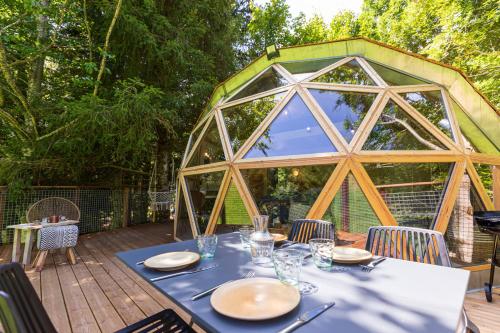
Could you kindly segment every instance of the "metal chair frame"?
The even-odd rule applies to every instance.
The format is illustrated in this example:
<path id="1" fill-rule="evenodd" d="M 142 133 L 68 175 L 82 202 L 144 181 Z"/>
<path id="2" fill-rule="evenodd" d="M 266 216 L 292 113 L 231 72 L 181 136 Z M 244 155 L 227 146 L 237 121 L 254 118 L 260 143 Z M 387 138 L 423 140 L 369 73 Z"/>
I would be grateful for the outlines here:
<path id="1" fill-rule="evenodd" d="M 321 238 L 334 239 L 335 235 L 335 227 L 334 223 L 326 221 L 321 220 L 305 219 L 298 219 L 293 222 L 291 229 L 288 236 L 288 240 L 301 243 L 308 243 L 310 239 L 315 238 Z"/>

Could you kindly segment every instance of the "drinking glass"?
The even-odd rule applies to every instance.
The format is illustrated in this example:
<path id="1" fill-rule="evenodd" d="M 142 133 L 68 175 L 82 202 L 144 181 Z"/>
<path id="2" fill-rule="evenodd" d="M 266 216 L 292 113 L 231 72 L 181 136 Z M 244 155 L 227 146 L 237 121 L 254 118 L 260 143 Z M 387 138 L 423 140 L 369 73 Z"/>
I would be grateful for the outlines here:
<path id="1" fill-rule="evenodd" d="M 196 239 L 199 252 L 202 258 L 212 258 L 214 257 L 217 245 L 217 235 L 199 235 Z"/>
<path id="2" fill-rule="evenodd" d="M 329 269 L 332 265 L 332 261 L 333 251 L 335 244 L 334 240 L 330 239 L 322 239 L 319 238 L 315 239 L 310 239 L 309 244 L 314 264 L 320 269 L 325 270 Z"/>
<path id="3" fill-rule="evenodd" d="M 264 215 L 260 215 L 253 218 L 253 223 L 256 231 L 252 233 L 250 239 L 250 250 L 252 258 L 252 263 L 259 265 L 272 265 L 272 254 L 274 246 L 274 239 L 268 230 L 268 216 Z"/>
<path id="4" fill-rule="evenodd" d="M 255 229 L 251 227 L 243 227 L 239 229 L 241 243 L 242 243 L 243 248 L 250 248 L 250 238 L 251 234 L 255 232 Z"/>
<path id="5" fill-rule="evenodd" d="M 284 249 L 280 250 L 273 251 L 273 262 L 276 274 L 277 274 L 278 278 L 282 283 L 294 286 L 298 286 L 300 273 L 304 255 L 302 251 L 290 249 Z"/>

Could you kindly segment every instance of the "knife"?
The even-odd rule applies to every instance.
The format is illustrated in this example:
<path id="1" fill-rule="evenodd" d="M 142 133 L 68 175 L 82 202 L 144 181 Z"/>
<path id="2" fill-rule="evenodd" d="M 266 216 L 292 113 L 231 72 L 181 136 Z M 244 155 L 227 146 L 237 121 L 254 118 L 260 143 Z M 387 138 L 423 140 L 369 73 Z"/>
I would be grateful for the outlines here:
<path id="1" fill-rule="evenodd" d="M 170 278 L 183 275 L 191 274 L 207 270 L 218 267 L 218 265 L 216 264 L 214 265 L 208 266 L 194 270 L 195 271 L 187 271 L 160 276 L 155 278 L 151 278 L 150 280 L 151 282 L 155 282 L 161 280 Z"/>
<path id="2" fill-rule="evenodd" d="M 292 332 L 310 321 L 318 316 L 328 309 L 334 306 L 336 302 L 330 302 L 303 313 L 296 321 L 278 332 L 279 333 L 288 333 Z"/>

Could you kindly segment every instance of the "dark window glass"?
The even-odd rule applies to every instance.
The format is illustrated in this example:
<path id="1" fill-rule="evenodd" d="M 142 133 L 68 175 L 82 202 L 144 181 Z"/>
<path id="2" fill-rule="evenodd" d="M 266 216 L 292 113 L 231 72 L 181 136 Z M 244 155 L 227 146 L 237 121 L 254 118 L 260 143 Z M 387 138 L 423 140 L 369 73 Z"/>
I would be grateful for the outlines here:
<path id="1" fill-rule="evenodd" d="M 350 142 L 373 102 L 377 94 L 363 93 L 343 92 L 327 90 L 309 89 L 311 93 L 335 126 L 347 142 Z"/>
<path id="2" fill-rule="evenodd" d="M 269 67 L 264 73 L 235 95 L 229 100 L 234 100 L 239 99 L 269 90 L 287 85 L 290 83 L 273 68 Z"/>
<path id="3" fill-rule="evenodd" d="M 399 225 L 404 226 L 423 228 L 431 228 L 441 203 L 442 198 L 446 189 L 448 179 L 453 167 L 453 163 L 379 163 L 377 164 L 365 164 L 364 167 Z"/>
<path id="4" fill-rule="evenodd" d="M 364 249 L 369 227 L 380 225 L 380 222 L 353 175 L 350 172 L 343 182 L 337 193 L 321 219 L 333 222 L 335 225 L 338 241 L 338 245 L 355 247 Z"/>
<path id="5" fill-rule="evenodd" d="M 222 233 L 236 231 L 238 226 L 245 225 L 252 225 L 252 221 L 241 198 L 237 188 L 231 180 L 230 185 L 226 194 L 221 210 L 220 214 L 217 221 L 216 233 Z"/>
<path id="6" fill-rule="evenodd" d="M 269 113 L 283 97 L 286 93 L 281 93 L 254 100 L 241 104 L 224 109 L 222 109 L 225 125 L 227 129 L 234 154 L 236 153 L 243 144 L 255 130 Z"/>
<path id="7" fill-rule="evenodd" d="M 388 85 L 394 86 L 405 85 L 409 85 L 428 84 L 429 82 L 422 79 L 416 78 L 405 73 L 394 70 L 382 65 L 369 61 L 368 62 L 369 64 L 379 75 Z"/>
<path id="8" fill-rule="evenodd" d="M 453 266 L 459 267 L 489 264 L 491 260 L 491 254 L 493 246 L 493 237 L 489 234 L 481 232 L 478 227 L 473 218 L 474 211 L 484 211 L 485 207 L 480 198 L 468 174 L 464 173 L 460 183 L 456 201 L 452 212 L 445 236 L 450 256 Z"/>
<path id="9" fill-rule="evenodd" d="M 186 240 L 193 239 L 193 235 L 192 230 L 189 219 L 187 208 L 182 190 L 179 190 L 180 194 L 178 198 L 179 202 L 179 210 L 176 212 L 177 216 L 176 237 L 182 240 Z"/>
<path id="10" fill-rule="evenodd" d="M 224 161 L 225 157 L 215 118 L 213 118 L 210 124 L 195 150 L 187 166 L 190 167 Z"/>
<path id="11" fill-rule="evenodd" d="M 261 214 L 266 214 L 270 216 L 270 222 L 274 227 L 284 223 L 289 223 L 306 216 L 334 169 L 336 165 L 322 165 L 320 166 L 310 166 L 256 169 L 247 169 L 241 170 L 244 179 Z"/>
<path id="12" fill-rule="evenodd" d="M 305 79 L 321 69 L 322 69 L 336 62 L 342 58 L 327 58 L 325 59 L 317 59 L 311 60 L 282 63 L 281 64 L 287 71 L 291 73 L 294 78 L 298 81 Z"/>
<path id="13" fill-rule="evenodd" d="M 223 171 L 215 172 L 204 174 L 186 176 L 187 189 L 189 193 L 193 209 L 193 214 L 200 233 L 204 233 L 207 227 L 222 180 L 224 175 Z"/>
<path id="14" fill-rule="evenodd" d="M 296 155 L 329 152 L 336 152 L 335 148 L 299 95 L 295 95 L 280 112 L 265 131 L 264 133 L 247 153 L 244 158 Z"/>
<path id="15" fill-rule="evenodd" d="M 449 137 L 453 139 L 450 122 L 447 115 L 442 96 L 440 91 L 426 91 L 424 92 L 414 92 L 402 94 L 403 98 L 418 111 Z"/>
<path id="16" fill-rule="evenodd" d="M 376 123 L 363 147 L 364 150 L 446 150 L 447 148 L 424 128 L 412 118 L 403 110 L 393 102 L 389 101 Z"/>
<path id="17" fill-rule="evenodd" d="M 351 60 L 351 61 L 332 70 L 311 81 L 314 82 L 318 82 L 336 84 L 344 84 L 367 85 L 375 85 L 375 83 L 363 69 L 356 60 Z"/>

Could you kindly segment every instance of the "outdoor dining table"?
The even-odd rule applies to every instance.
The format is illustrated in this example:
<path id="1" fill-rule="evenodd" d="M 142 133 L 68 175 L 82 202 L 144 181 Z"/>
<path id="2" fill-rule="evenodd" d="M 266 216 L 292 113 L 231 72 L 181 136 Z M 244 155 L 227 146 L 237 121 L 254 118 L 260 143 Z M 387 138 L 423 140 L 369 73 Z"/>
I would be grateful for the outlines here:
<path id="1" fill-rule="evenodd" d="M 218 264 L 218 267 L 197 273 L 151 282 L 151 278 L 169 274 L 151 270 L 137 263 L 157 254 L 173 251 L 197 250 L 196 241 L 192 240 L 155 246 L 117 253 L 118 257 L 127 265 L 185 311 L 190 314 L 197 325 L 208 332 L 276 332 L 294 322 L 301 313 L 328 302 L 334 301 L 336 305 L 299 329 L 295 332 L 384 333 L 400 333 L 404 332 L 421 333 L 455 333 L 462 314 L 463 303 L 470 273 L 464 270 L 392 259 L 386 260 L 369 273 L 361 270 L 358 265 L 340 266 L 348 269 L 329 271 L 318 270 L 310 259 L 305 262 L 301 274 L 301 280 L 318 286 L 318 291 L 312 294 L 302 296 L 299 306 L 289 313 L 278 318 L 261 321 L 248 321 L 232 319 L 217 313 L 210 305 L 210 295 L 195 301 L 190 300 L 193 295 L 229 280 L 241 278 L 245 273 L 251 270 L 255 271 L 257 277 L 276 277 L 274 268 L 254 265 L 251 260 L 250 252 L 241 245 L 238 232 L 220 235 L 215 258 L 202 260 L 196 267 Z"/>

